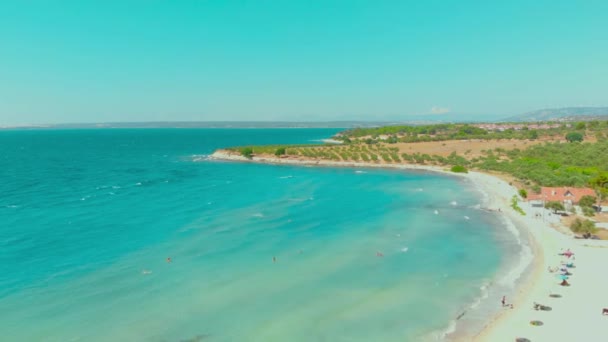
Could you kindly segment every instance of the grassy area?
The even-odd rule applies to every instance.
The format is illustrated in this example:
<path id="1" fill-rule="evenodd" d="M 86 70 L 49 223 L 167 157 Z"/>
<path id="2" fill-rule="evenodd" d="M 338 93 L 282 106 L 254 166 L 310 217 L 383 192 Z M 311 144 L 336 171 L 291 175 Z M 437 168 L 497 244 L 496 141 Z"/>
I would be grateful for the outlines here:
<path id="1" fill-rule="evenodd" d="M 469 148 L 472 143 L 462 142 L 467 149 L 459 154 L 454 151 L 440 155 L 415 150 L 419 144 L 394 144 L 385 140 L 370 140 L 369 135 L 388 134 L 404 134 L 396 139 L 414 136 L 420 137 L 449 138 L 455 139 L 485 136 L 502 137 L 509 136 L 512 142 L 518 137 L 522 139 L 526 137 L 526 130 L 491 133 L 469 125 L 453 124 L 426 126 L 397 126 L 351 130 L 342 133 L 342 137 L 348 137 L 348 143 L 341 145 L 276 145 L 235 147 L 227 149 L 249 156 L 263 155 L 320 160 L 363 162 L 385 164 L 408 163 L 454 167 L 457 172 L 465 172 L 470 169 L 496 171 L 511 175 L 531 191 L 538 192 L 541 186 L 592 186 L 596 188 L 602 188 L 608 198 L 608 121 L 592 122 L 573 124 L 569 127 L 562 125 L 537 134 L 543 136 L 558 134 L 559 142 L 538 142 L 534 144 L 520 143 L 518 148 L 502 143 L 501 147 L 478 150 L 473 152 Z M 584 132 L 584 139 L 592 135 L 591 142 L 566 142 L 565 135 L 574 129 Z M 447 149 L 454 143 L 447 142 L 427 143 Z M 486 143 L 477 143 L 485 147 Z"/>
<path id="2" fill-rule="evenodd" d="M 545 138 L 564 137 L 569 134 L 574 134 L 601 139 L 606 138 L 606 132 L 608 128 L 608 121 L 589 121 L 591 122 L 567 123 L 545 123 L 541 125 L 531 123 L 525 124 L 521 123 L 507 124 L 509 123 L 500 124 L 501 128 L 495 130 L 487 129 L 481 124 L 443 124 L 412 126 L 391 126 L 371 128 L 357 128 L 343 132 L 335 137 L 347 143 L 362 142 L 369 144 L 384 142 L 391 144 L 402 142 L 407 143 L 418 142 L 441 141 L 475 139 L 490 140 L 505 139 L 532 140 Z M 537 127 L 547 127 L 541 129 Z"/>

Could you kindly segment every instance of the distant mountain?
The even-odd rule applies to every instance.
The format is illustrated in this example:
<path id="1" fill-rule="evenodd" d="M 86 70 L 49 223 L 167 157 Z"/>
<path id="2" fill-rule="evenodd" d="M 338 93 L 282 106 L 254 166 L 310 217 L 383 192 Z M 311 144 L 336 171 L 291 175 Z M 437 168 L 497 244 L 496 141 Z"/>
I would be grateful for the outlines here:
<path id="1" fill-rule="evenodd" d="M 608 120 L 608 107 L 570 107 L 566 108 L 545 109 L 534 111 L 506 118 L 499 121 L 506 122 L 526 122 L 549 121 L 586 121 L 599 119 L 602 120 Z"/>

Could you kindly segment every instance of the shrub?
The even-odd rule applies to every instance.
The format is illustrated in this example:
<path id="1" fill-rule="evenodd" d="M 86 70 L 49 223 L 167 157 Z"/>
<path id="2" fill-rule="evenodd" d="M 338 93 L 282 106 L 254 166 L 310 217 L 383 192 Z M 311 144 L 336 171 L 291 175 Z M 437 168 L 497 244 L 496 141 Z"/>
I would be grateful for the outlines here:
<path id="1" fill-rule="evenodd" d="M 569 132 L 565 137 L 568 142 L 579 142 L 583 141 L 583 134 L 578 132 Z"/>
<path id="2" fill-rule="evenodd" d="M 243 147 L 245 148 L 241 148 L 240 152 L 242 156 L 247 157 L 245 158 L 251 159 L 253 154 L 253 149 L 250 147 Z"/>
<path id="3" fill-rule="evenodd" d="M 554 213 L 557 213 L 557 211 L 564 211 L 565 209 L 564 205 L 561 202 L 557 201 L 549 201 L 545 203 L 545 208 L 550 209 L 554 211 Z"/>
<path id="4" fill-rule="evenodd" d="M 587 219 L 583 221 L 578 218 L 571 224 L 570 228 L 573 232 L 578 233 L 585 233 L 592 234 L 597 232 L 597 228 L 595 227 L 595 223 L 592 221 Z"/>
<path id="5" fill-rule="evenodd" d="M 275 156 L 279 156 L 287 154 L 286 153 L 286 151 L 284 147 L 279 147 L 281 148 L 277 148 L 275 152 Z"/>
<path id="6" fill-rule="evenodd" d="M 461 165 L 454 165 L 453 167 L 452 165 L 451 171 L 457 173 L 468 173 L 468 169 L 465 167 Z"/>
<path id="7" fill-rule="evenodd" d="M 522 215 L 526 215 L 522 208 L 518 206 L 518 200 L 516 195 L 514 195 L 511 200 L 511 207 L 516 211 Z"/>
<path id="8" fill-rule="evenodd" d="M 596 203 L 596 199 L 594 196 L 586 195 L 582 197 L 581 198 L 579 201 L 579 205 L 582 207 L 591 207 Z"/>
<path id="9" fill-rule="evenodd" d="M 588 217 L 591 217 L 595 215 L 596 211 L 591 207 L 583 206 L 585 207 L 581 207 L 583 214 Z"/>
<path id="10" fill-rule="evenodd" d="M 525 199 L 527 198 L 527 191 L 524 189 L 519 189 L 519 191 L 518 191 L 520 196 Z"/>

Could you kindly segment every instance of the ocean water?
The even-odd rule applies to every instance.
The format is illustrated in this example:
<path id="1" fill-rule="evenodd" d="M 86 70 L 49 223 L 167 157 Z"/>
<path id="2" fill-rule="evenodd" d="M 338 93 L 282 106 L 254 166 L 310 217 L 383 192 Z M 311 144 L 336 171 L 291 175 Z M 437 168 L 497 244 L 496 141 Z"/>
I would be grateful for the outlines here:
<path id="1" fill-rule="evenodd" d="M 493 282 L 517 244 L 496 216 L 480 209 L 481 195 L 463 179 L 430 173 L 367 169 L 295 167 L 212 161 L 205 157 L 217 148 L 234 145 L 285 143 L 311 143 L 335 134 L 335 129 L 103 129 L 97 130 L 46 130 L 0 131 L 0 302 L 0 341 L 412 341 L 432 339 L 485 294 L 480 290 Z"/>

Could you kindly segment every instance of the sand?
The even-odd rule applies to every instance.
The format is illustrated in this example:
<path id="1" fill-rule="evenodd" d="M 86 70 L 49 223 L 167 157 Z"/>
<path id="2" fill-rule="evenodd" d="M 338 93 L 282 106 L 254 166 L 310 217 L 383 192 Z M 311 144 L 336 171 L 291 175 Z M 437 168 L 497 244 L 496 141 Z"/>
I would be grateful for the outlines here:
<path id="1" fill-rule="evenodd" d="M 608 286 L 608 241 L 586 240 L 575 240 L 572 234 L 564 234 L 551 227 L 561 224 L 560 217 L 555 215 L 549 215 L 549 211 L 539 208 L 533 208 L 526 203 L 519 203 L 527 215 L 521 216 L 509 208 L 508 200 L 516 190 L 501 180 L 488 175 L 478 174 L 475 179 L 489 194 L 494 195 L 497 200 L 505 202 L 502 208 L 508 208 L 505 212 L 512 220 L 523 223 L 531 235 L 535 246 L 534 274 L 524 283 L 518 284 L 518 293 L 515 299 L 507 299 L 514 304 L 514 309 L 504 309 L 501 315 L 492 319 L 486 327 L 474 340 L 481 341 L 514 341 L 518 338 L 526 338 L 531 341 L 608 341 L 608 317 L 601 314 L 603 308 L 608 308 L 608 297 L 604 294 Z M 557 254 L 561 251 L 569 248 L 575 253 L 573 262 L 576 268 L 571 269 L 572 276 L 568 280 L 572 286 L 566 287 L 560 286 L 556 274 L 548 272 L 548 267 L 559 266 L 562 261 L 572 260 Z M 551 307 L 552 311 L 539 311 L 532 309 L 535 302 Z M 543 326 L 534 326 L 529 323 L 535 319 L 543 322 Z M 562 298 L 551 298 L 549 294 L 559 294 Z"/>
<path id="2" fill-rule="evenodd" d="M 501 213 L 517 225 L 525 227 L 524 233 L 529 234 L 534 256 L 533 263 L 528 269 L 532 274 L 517 281 L 515 298 L 507 298 L 507 302 L 514 304 L 514 308 L 503 308 L 496 317 L 489 317 L 487 325 L 473 340 L 478 341 L 514 341 L 518 338 L 525 338 L 531 341 L 608 341 L 608 315 L 602 315 L 602 308 L 608 308 L 608 297 L 604 294 L 608 287 L 608 241 L 588 240 L 577 240 L 562 227 L 561 232 L 552 227 L 562 225 L 560 218 L 541 208 L 534 208 L 522 201 L 518 204 L 526 213 L 525 217 L 510 208 L 511 198 L 518 190 L 494 175 L 477 172 L 470 172 L 466 174 L 455 174 L 443 168 L 435 166 L 400 164 L 374 164 L 359 162 L 322 161 L 269 157 L 254 157 L 253 162 L 280 164 L 356 167 L 377 167 L 433 171 L 466 177 L 479 187 L 488 197 L 487 207 L 495 209 L 501 208 Z M 569 248 L 575 253 L 573 262 L 576 267 L 570 270 L 572 274 L 568 280 L 572 286 L 564 287 L 559 285 L 560 281 L 555 273 L 550 273 L 547 267 L 557 267 L 563 261 L 572 261 L 557 254 Z M 242 156 L 224 151 L 218 151 L 210 158 L 223 160 L 250 161 Z M 550 311 L 533 310 L 534 302 L 551 307 Z M 532 326 L 530 321 L 542 321 L 543 326 Z M 552 294 L 559 294 L 560 298 L 549 297 Z"/>

